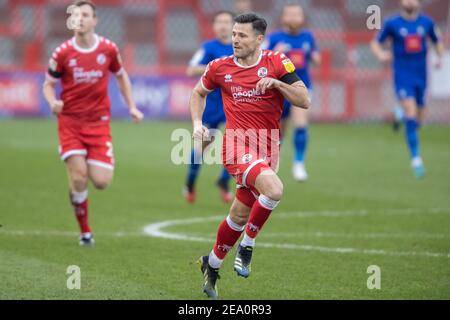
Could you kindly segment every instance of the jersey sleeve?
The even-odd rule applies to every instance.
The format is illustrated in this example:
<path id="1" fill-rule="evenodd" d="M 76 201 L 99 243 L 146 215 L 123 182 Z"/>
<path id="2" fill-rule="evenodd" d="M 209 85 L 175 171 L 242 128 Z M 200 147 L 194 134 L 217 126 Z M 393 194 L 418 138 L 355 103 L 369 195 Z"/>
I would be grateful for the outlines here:
<path id="1" fill-rule="evenodd" d="M 316 39 L 315 38 L 313 34 L 311 33 L 310 32 L 311 44 L 311 51 L 314 52 L 318 52 L 320 51 L 317 45 Z"/>
<path id="2" fill-rule="evenodd" d="M 113 74 L 120 75 L 123 71 L 123 64 L 121 56 L 117 46 L 113 43 L 112 42 L 111 49 L 111 57 L 109 68 L 110 72 L 115 73 Z"/>
<path id="3" fill-rule="evenodd" d="M 281 79 L 287 75 L 290 74 L 295 73 L 296 67 L 295 69 L 295 65 L 292 62 L 285 54 L 277 52 L 275 52 L 274 57 L 274 63 L 276 70 L 277 79 Z"/>
<path id="4" fill-rule="evenodd" d="M 212 60 L 211 57 L 210 53 L 207 46 L 203 45 L 202 47 L 198 49 L 190 61 L 189 66 L 193 67 L 202 65 L 206 65 Z"/>
<path id="5" fill-rule="evenodd" d="M 429 36 L 432 42 L 435 44 L 439 43 L 441 40 L 441 32 L 438 27 L 433 20 L 430 20 L 430 27 L 428 33 Z"/>
<path id="6" fill-rule="evenodd" d="M 218 84 L 216 80 L 216 72 L 217 68 L 218 60 L 213 60 L 208 64 L 204 73 L 200 80 L 201 85 L 203 89 L 209 92 L 210 92 L 217 88 Z"/>
<path id="7" fill-rule="evenodd" d="M 63 50 L 59 46 L 52 54 L 49 60 L 48 65 L 48 69 L 46 75 L 46 79 L 52 82 L 56 82 L 61 78 L 62 78 L 64 71 L 64 59 Z"/>
<path id="8" fill-rule="evenodd" d="M 276 43 L 275 42 L 273 38 L 274 38 L 273 33 L 266 38 L 261 47 L 262 49 L 269 50 L 273 50 L 274 47 Z"/>
<path id="9" fill-rule="evenodd" d="M 392 31 L 391 24 L 389 20 L 387 20 L 384 24 L 382 28 L 375 39 L 381 44 L 385 42 L 386 40 L 392 36 Z"/>

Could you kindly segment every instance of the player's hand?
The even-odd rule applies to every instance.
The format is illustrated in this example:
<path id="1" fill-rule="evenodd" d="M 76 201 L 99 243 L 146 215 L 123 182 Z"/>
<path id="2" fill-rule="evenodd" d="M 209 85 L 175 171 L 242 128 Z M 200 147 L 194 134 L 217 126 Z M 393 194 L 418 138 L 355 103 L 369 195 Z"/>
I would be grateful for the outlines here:
<path id="1" fill-rule="evenodd" d="M 381 52 L 378 58 L 379 58 L 380 62 L 384 64 L 386 63 L 390 63 L 392 60 L 393 59 L 392 54 L 390 51 L 385 51 Z"/>
<path id="2" fill-rule="evenodd" d="M 256 90 L 262 94 L 265 94 L 266 90 L 275 89 L 279 89 L 282 83 L 282 82 L 276 79 L 270 78 L 263 78 L 257 83 L 256 88 Z"/>
<path id="3" fill-rule="evenodd" d="M 56 115 L 60 113 L 62 111 L 64 104 L 64 102 L 60 100 L 55 100 L 50 106 L 52 113 Z"/>
<path id="4" fill-rule="evenodd" d="M 208 141 L 210 138 L 209 129 L 201 124 L 196 124 L 195 126 L 194 124 L 193 135 L 193 139 L 199 141 Z"/>
<path id="5" fill-rule="evenodd" d="M 142 112 L 140 111 L 135 107 L 134 107 L 129 110 L 130 115 L 135 123 L 139 123 L 143 120 L 144 116 Z"/>

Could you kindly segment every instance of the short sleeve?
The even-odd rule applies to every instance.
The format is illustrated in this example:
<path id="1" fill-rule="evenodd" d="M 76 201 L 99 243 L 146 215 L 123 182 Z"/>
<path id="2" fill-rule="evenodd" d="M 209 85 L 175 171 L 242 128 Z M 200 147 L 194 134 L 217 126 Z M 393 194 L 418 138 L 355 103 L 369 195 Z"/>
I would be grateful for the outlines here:
<path id="1" fill-rule="evenodd" d="M 376 39 L 380 44 L 384 43 L 387 39 L 388 38 L 392 36 L 392 34 L 391 23 L 388 21 L 386 21 L 377 36 Z"/>
<path id="2" fill-rule="evenodd" d="M 277 79 L 280 79 L 289 74 L 295 72 L 295 66 L 292 62 L 285 54 L 277 52 L 275 52 L 274 57 L 274 64 L 276 69 Z"/>
<path id="3" fill-rule="evenodd" d="M 59 46 L 52 54 L 49 60 L 48 65 L 48 69 L 46 75 L 46 79 L 50 81 L 55 82 L 59 79 L 62 78 L 64 71 L 64 59 L 63 50 Z"/>
<path id="4" fill-rule="evenodd" d="M 441 40 L 441 32 L 438 27 L 433 20 L 430 20 L 430 27 L 428 31 L 428 34 L 432 42 L 435 44 L 439 43 Z"/>
<path id="5" fill-rule="evenodd" d="M 200 80 L 201 85 L 203 89 L 209 92 L 210 92 L 217 88 L 218 84 L 216 80 L 216 76 L 217 60 L 212 60 L 207 66 L 205 71 Z"/>
<path id="6" fill-rule="evenodd" d="M 117 46 L 114 44 L 112 44 L 111 53 L 111 58 L 109 68 L 110 72 L 115 73 L 113 74 L 120 75 L 123 71 L 123 64 L 121 56 Z"/>
<path id="7" fill-rule="evenodd" d="M 314 52 L 318 52 L 319 50 L 318 46 L 317 45 L 316 40 L 313 34 L 311 32 L 310 36 L 311 46 L 311 51 Z"/>
<path id="8" fill-rule="evenodd" d="M 198 66 L 201 65 L 206 65 L 212 60 L 208 49 L 207 46 L 203 45 L 200 49 L 197 50 L 190 61 L 189 65 L 192 67 Z"/>

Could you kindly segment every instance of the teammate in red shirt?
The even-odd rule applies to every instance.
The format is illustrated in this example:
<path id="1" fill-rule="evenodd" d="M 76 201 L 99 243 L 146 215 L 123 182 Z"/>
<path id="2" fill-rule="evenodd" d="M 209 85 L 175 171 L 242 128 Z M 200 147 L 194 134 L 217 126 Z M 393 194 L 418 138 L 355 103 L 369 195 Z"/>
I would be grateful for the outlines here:
<path id="1" fill-rule="evenodd" d="M 91 1 L 79 1 L 74 4 L 79 17 L 79 23 L 75 29 L 75 36 L 62 44 L 55 50 L 49 62 L 49 67 L 43 87 L 44 95 L 52 111 L 57 117 L 58 122 L 59 150 L 61 158 L 66 164 L 69 178 L 70 198 L 81 232 L 80 245 L 93 245 L 94 241 L 88 221 L 88 181 L 91 180 L 96 189 L 104 190 L 112 183 L 114 163 L 110 125 L 110 103 L 108 95 L 108 86 L 109 72 L 114 73 L 121 91 L 129 107 L 130 114 L 135 122 L 140 122 L 144 116 L 136 107 L 132 97 L 131 84 L 128 76 L 122 65 L 121 59 L 117 46 L 109 40 L 97 35 L 94 31 L 97 21 L 95 6 Z M 55 92 L 55 84 L 60 79 L 62 86 L 61 100 L 57 99 Z"/>
<path id="2" fill-rule="evenodd" d="M 280 137 L 280 123 L 284 98 L 296 106 L 307 109 L 310 101 L 307 89 L 295 73 L 295 68 L 291 61 L 282 53 L 260 49 L 264 40 L 267 24 L 264 19 L 254 14 L 244 14 L 237 17 L 233 29 L 233 45 L 234 55 L 212 61 L 208 66 L 201 80 L 194 90 L 191 98 L 190 105 L 194 131 L 193 138 L 197 142 L 209 139 L 209 132 L 201 120 L 207 94 L 215 88 L 221 88 L 227 122 L 223 144 L 222 156 L 225 167 L 237 182 L 237 192 L 228 217 L 220 224 L 215 245 L 209 256 L 200 257 L 201 269 L 205 279 L 204 292 L 211 298 L 217 297 L 216 281 L 223 260 L 245 230 L 244 236 L 237 250 L 234 267 L 238 275 L 247 278 L 250 273 L 251 258 L 256 237 L 271 213 L 278 205 L 283 193 L 283 185 L 276 173 L 278 164 Z"/>

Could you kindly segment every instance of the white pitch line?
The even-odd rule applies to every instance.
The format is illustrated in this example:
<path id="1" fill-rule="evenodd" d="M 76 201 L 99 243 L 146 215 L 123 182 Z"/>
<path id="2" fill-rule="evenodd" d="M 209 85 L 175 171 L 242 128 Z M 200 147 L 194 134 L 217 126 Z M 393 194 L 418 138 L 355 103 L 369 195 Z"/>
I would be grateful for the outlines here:
<path id="1" fill-rule="evenodd" d="M 285 249 L 322 252 L 329 253 L 357 253 L 373 255 L 407 256 L 443 257 L 450 258 L 450 253 L 431 252 L 425 251 L 420 252 L 412 251 L 390 251 L 382 249 L 369 249 L 347 248 L 334 248 L 310 245 L 288 244 L 262 243 L 258 242 L 257 246 L 259 247 Z M 182 225 L 189 225 L 211 221 L 218 221 L 224 218 L 221 216 L 215 216 L 217 217 L 203 218 L 196 218 L 176 220 L 169 220 L 151 224 L 144 227 L 143 232 L 147 235 L 153 237 L 171 240 L 185 241 L 204 242 L 210 243 L 215 240 L 212 238 L 208 238 L 164 231 L 165 228 Z M 290 213 L 278 214 L 287 217 Z M 334 212 L 333 215 L 338 217 L 338 212 Z M 351 215 L 348 211 L 345 215 Z M 359 214 L 362 212 L 358 212 L 355 214 Z"/>

